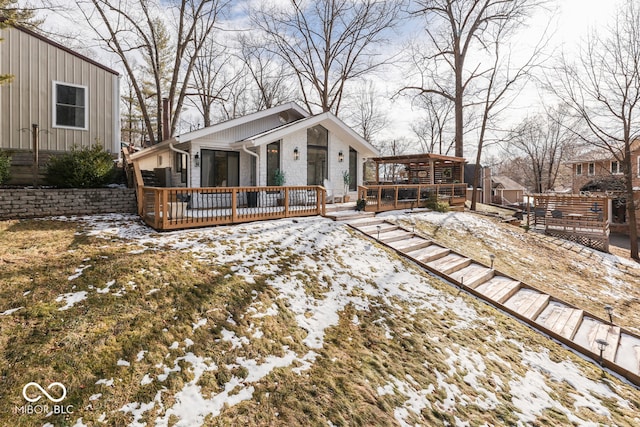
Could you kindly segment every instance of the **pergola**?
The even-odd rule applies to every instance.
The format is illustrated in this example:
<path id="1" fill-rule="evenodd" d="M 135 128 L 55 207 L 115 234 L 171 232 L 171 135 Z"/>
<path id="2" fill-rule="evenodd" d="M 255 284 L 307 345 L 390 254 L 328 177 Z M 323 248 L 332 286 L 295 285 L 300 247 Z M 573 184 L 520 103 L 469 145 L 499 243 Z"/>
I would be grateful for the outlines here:
<path id="1" fill-rule="evenodd" d="M 369 159 L 376 163 L 376 183 L 381 184 L 435 184 L 460 183 L 464 182 L 464 165 L 466 162 L 465 158 L 426 153 L 418 154 L 378 157 Z M 395 167 L 392 180 L 380 180 L 380 165 L 389 165 L 402 166 L 399 170 Z"/>

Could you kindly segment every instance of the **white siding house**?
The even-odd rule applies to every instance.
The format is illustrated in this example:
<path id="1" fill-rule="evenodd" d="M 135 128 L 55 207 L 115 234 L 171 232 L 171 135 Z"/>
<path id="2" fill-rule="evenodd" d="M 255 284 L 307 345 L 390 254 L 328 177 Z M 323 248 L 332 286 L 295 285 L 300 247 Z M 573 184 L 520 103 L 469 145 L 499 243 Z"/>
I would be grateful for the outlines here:
<path id="1" fill-rule="evenodd" d="M 152 170 L 158 168 L 171 168 L 171 182 L 166 186 L 181 187 L 224 187 L 276 185 L 275 174 L 276 170 L 283 172 L 288 186 L 322 185 L 328 180 L 333 188 L 328 190 L 343 190 L 343 173 L 348 171 L 351 177 L 350 191 L 356 191 L 356 186 L 362 184 L 363 160 L 379 155 L 378 151 L 333 114 L 328 112 L 311 116 L 296 103 L 289 103 L 178 136 L 132 155 L 131 160 L 136 161 L 142 170 Z"/>

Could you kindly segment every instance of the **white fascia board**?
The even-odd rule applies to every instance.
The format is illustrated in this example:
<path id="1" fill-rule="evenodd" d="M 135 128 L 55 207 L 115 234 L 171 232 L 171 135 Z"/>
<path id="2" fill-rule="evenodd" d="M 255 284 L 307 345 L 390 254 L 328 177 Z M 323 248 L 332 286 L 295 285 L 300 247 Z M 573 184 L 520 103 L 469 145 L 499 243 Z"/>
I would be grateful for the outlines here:
<path id="1" fill-rule="evenodd" d="M 176 139 L 180 142 L 187 142 L 196 139 L 234 127 L 238 126 L 276 114 L 289 110 L 293 110 L 304 117 L 308 117 L 309 113 L 297 104 L 294 101 L 265 110 L 260 111 L 210 126 L 206 128 L 200 129 L 177 136 Z"/>
<path id="2" fill-rule="evenodd" d="M 338 136 L 361 153 L 363 157 L 375 157 L 379 155 L 379 151 L 354 131 L 342 121 L 330 112 L 326 112 L 315 116 L 308 117 L 255 136 L 251 138 L 231 144 L 232 147 L 250 146 L 255 147 L 273 142 L 299 130 L 306 129 L 318 125 L 322 125 L 330 131 Z"/>

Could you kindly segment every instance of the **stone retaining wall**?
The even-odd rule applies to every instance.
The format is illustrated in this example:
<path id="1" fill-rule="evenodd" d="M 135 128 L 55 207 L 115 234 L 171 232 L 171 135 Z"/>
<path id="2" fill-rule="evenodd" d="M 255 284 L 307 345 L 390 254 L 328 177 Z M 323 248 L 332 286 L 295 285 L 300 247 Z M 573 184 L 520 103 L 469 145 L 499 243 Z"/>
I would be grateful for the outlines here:
<path id="1" fill-rule="evenodd" d="M 51 216 L 61 216 L 98 214 L 105 213 L 137 213 L 135 190 L 127 188 L 101 188 L 99 189 L 0 189 L 0 220 L 31 218 Z"/>

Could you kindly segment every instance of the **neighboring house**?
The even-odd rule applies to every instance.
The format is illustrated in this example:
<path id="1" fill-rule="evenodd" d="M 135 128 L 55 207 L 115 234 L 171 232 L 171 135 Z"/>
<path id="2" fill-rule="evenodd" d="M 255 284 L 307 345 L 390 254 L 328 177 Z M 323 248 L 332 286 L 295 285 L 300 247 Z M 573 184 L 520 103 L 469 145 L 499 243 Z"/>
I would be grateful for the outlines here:
<path id="1" fill-rule="evenodd" d="M 596 150 L 585 154 L 568 163 L 572 168 L 572 192 L 576 194 L 595 193 L 603 193 L 611 197 L 611 216 L 612 230 L 621 229 L 614 224 L 626 224 L 626 214 L 623 193 L 624 189 L 623 174 L 620 162 L 615 159 L 609 151 L 601 150 Z M 640 140 L 635 140 L 631 146 L 632 167 L 633 179 L 632 184 L 634 189 L 636 204 L 640 199 Z"/>
<path id="2" fill-rule="evenodd" d="M 493 203 L 503 205 L 521 204 L 524 199 L 524 195 L 527 191 L 525 187 L 511 179 L 505 176 L 499 175 L 491 176 L 492 198 Z"/>
<path id="3" fill-rule="evenodd" d="M 141 170 L 156 170 L 156 175 L 161 177 L 162 185 L 169 187 L 211 187 L 266 186 L 277 185 L 276 170 L 283 172 L 288 186 L 324 185 L 326 180 L 330 181 L 331 190 L 341 194 L 343 186 L 343 174 L 346 170 L 352 178 L 348 189 L 355 192 L 362 183 L 363 161 L 379 154 L 377 150 L 332 113 L 328 112 L 310 116 L 302 107 L 294 103 L 288 103 L 184 134 L 145 149 L 131 156 L 131 160 L 137 163 Z"/>
<path id="4" fill-rule="evenodd" d="M 38 157 L 41 168 L 50 155 L 68 151 L 73 147 L 87 147 L 98 143 L 116 155 L 120 150 L 119 74 L 114 71 L 31 30 L 17 26 L 0 30 L 0 37 L 4 39 L 0 44 L 0 74 L 13 74 L 12 82 L 0 86 L 0 150 L 7 152 L 12 156 L 12 183 L 17 184 L 31 183 L 34 154 L 33 125 L 38 125 Z"/>

